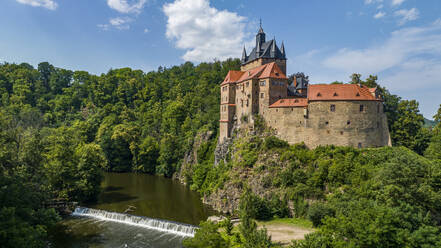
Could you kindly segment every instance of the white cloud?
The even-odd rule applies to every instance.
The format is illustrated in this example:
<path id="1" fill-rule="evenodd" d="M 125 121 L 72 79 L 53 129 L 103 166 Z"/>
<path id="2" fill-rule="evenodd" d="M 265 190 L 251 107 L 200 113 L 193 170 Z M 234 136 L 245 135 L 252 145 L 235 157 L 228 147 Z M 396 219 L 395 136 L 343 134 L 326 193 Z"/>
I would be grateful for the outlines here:
<path id="1" fill-rule="evenodd" d="M 58 6 L 58 4 L 52 0 L 15 0 L 18 2 L 23 4 L 30 5 L 34 7 L 43 7 L 51 10 L 55 10 Z"/>
<path id="2" fill-rule="evenodd" d="M 309 74 L 312 83 L 329 83 L 337 80 L 347 82 L 351 73 L 359 73 L 366 77 L 371 74 L 379 76 L 379 82 L 393 92 L 407 99 L 416 99 L 421 103 L 420 108 L 426 117 L 431 117 L 437 109 L 440 103 L 439 93 L 441 89 L 439 82 L 441 75 L 441 19 L 431 24 L 418 27 L 403 28 L 391 33 L 389 38 L 382 42 L 358 49 L 344 48 L 334 52 L 329 48 L 316 49 L 288 60 L 289 68 Z"/>
<path id="3" fill-rule="evenodd" d="M 399 24 L 399 25 L 403 25 L 409 21 L 412 21 L 418 19 L 419 15 L 419 13 L 418 9 L 414 8 L 407 10 L 406 9 L 402 9 L 394 12 L 394 14 L 396 17 L 400 17 Z"/>
<path id="4" fill-rule="evenodd" d="M 182 58 L 185 60 L 198 62 L 203 61 L 209 61 L 215 58 L 220 59 L 225 59 L 229 57 L 239 57 L 246 39 L 245 30 L 245 17 L 240 16 L 236 13 L 218 9 L 211 7 L 208 0 L 175 0 L 174 2 L 164 5 L 163 10 L 168 19 L 166 29 L 166 35 L 170 40 L 174 40 L 177 48 L 187 50 Z"/>
<path id="5" fill-rule="evenodd" d="M 379 19 L 385 17 L 386 13 L 382 11 L 380 11 L 374 15 L 375 20 L 376 19 Z"/>
<path id="6" fill-rule="evenodd" d="M 109 31 L 110 27 L 113 27 L 120 30 L 126 30 L 130 28 L 130 27 L 129 23 L 133 21 L 134 20 L 128 17 L 117 17 L 115 18 L 111 18 L 107 24 L 98 24 L 97 26 L 102 29 L 107 31 L 108 29 Z"/>
<path id="7" fill-rule="evenodd" d="M 147 28 L 145 28 L 144 31 L 144 33 L 148 33 L 150 30 Z"/>
<path id="8" fill-rule="evenodd" d="M 369 4 L 380 3 L 384 1 L 382 0 L 365 0 L 365 2 L 364 0 L 365 4 Z"/>
<path id="9" fill-rule="evenodd" d="M 126 13 L 124 14 L 131 13 L 140 13 L 144 6 L 147 2 L 147 0 L 131 0 L 133 1 L 127 0 L 107 0 L 107 3 L 109 7 L 121 13 Z"/>
<path id="10" fill-rule="evenodd" d="M 323 62 L 326 67 L 342 70 L 349 72 L 358 72 L 365 74 L 377 73 L 400 65 L 414 56 L 426 54 L 437 55 L 441 56 L 441 24 L 436 22 L 426 27 L 403 28 L 392 33 L 390 38 L 383 44 L 377 45 L 364 49 L 355 49 L 344 48 L 340 50 L 335 54 L 328 57 Z"/>
<path id="11" fill-rule="evenodd" d="M 392 5 L 395 6 L 401 5 L 405 0 L 392 0 Z"/>

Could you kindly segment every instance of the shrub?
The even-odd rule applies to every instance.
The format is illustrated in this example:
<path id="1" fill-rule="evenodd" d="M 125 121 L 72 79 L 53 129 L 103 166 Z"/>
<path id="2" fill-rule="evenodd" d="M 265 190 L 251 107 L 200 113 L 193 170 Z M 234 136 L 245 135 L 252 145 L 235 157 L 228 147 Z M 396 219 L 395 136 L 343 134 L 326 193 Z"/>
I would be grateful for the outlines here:
<path id="1" fill-rule="evenodd" d="M 313 203 L 310 207 L 308 211 L 308 219 L 312 221 L 314 227 L 318 227 L 322 224 L 322 220 L 327 216 L 333 216 L 335 215 L 335 211 L 329 207 L 324 203 L 320 202 L 316 202 L 318 203 Z"/>
<path id="2" fill-rule="evenodd" d="M 269 150 L 275 148 L 284 148 L 289 146 L 289 144 L 287 142 L 280 139 L 274 136 L 268 136 L 270 137 L 266 137 L 264 141 L 264 149 Z"/>

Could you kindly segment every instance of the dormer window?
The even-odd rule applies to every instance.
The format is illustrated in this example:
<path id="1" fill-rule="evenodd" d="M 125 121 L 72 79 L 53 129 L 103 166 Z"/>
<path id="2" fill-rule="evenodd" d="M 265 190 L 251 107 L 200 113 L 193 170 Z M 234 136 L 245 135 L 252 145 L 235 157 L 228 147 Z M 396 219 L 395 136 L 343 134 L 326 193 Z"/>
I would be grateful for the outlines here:
<path id="1" fill-rule="evenodd" d="M 319 93 L 321 92 L 317 93 L 317 97 L 321 97 L 321 93 Z"/>
<path id="2" fill-rule="evenodd" d="M 333 95 L 334 97 L 338 96 L 337 92 L 336 91 Z"/>
<path id="3" fill-rule="evenodd" d="M 358 91 L 356 95 L 358 98 L 360 95 L 360 93 Z"/>
<path id="4" fill-rule="evenodd" d="M 279 73 L 277 72 L 274 73 L 276 74 L 274 75 L 279 76 Z"/>

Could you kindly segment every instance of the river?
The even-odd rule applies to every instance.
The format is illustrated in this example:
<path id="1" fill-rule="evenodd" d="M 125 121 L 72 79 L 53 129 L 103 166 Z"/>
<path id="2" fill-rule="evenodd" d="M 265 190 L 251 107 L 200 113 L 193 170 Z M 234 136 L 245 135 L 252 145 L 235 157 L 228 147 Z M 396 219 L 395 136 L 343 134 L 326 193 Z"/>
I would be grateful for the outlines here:
<path id="1" fill-rule="evenodd" d="M 102 185 L 103 190 L 96 204 L 85 205 L 88 215 L 70 217 L 60 222 L 52 233 L 52 247 L 58 248 L 118 248 L 128 247 L 132 248 L 151 247 L 157 248 L 180 247 L 186 233 L 179 231 L 194 228 L 189 225 L 197 225 L 215 212 L 201 202 L 199 194 L 190 190 L 185 186 L 176 181 L 158 176 L 130 173 L 106 173 Z M 151 228 L 156 226 L 165 227 L 170 230 Z M 120 214 L 129 209 L 130 216 Z M 159 223 L 152 227 L 151 223 Z"/>

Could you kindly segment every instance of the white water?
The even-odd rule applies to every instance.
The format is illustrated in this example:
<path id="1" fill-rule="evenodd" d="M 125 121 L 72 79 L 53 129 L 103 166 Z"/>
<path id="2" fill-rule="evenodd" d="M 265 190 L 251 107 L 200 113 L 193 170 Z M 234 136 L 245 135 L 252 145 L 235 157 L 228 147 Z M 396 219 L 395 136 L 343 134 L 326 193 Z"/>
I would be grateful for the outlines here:
<path id="1" fill-rule="evenodd" d="M 103 210 L 93 209 L 82 207 L 77 207 L 72 215 L 74 216 L 78 216 L 94 218 L 102 220 L 115 222 L 142 227 L 146 228 L 174 234 L 182 236 L 193 237 L 197 227 L 195 226 L 169 221 L 145 217 L 106 211 Z"/>

